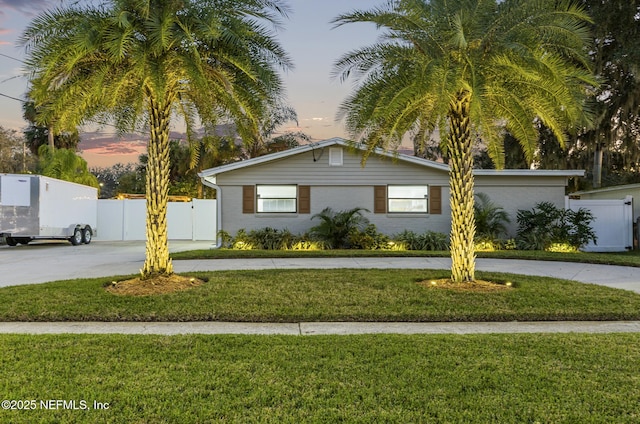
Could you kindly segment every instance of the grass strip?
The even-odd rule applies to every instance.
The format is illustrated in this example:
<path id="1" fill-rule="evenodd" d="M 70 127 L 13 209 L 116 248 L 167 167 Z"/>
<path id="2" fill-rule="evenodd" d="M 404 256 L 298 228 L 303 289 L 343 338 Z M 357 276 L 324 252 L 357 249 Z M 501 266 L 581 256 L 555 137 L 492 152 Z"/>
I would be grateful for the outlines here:
<path id="1" fill-rule="evenodd" d="M 636 371 L 640 358 L 640 334 L 520 334 L 512 335 L 419 335 L 313 336 L 207 336 L 43 335 L 0 335 L 0 389 L 4 400 L 37 400 L 35 410 L 0 410 L 0 421 L 15 423 L 51 422 L 70 423 L 260 422 L 265 423 L 337 422 L 356 423 L 384 422 L 511 423 L 637 423 L 640 419 L 640 377 Z M 85 404 L 88 409 L 42 409 L 40 400 L 74 400 L 76 408 Z M 93 410 L 94 401 L 109 405 L 107 409 Z"/>
<path id="2" fill-rule="evenodd" d="M 397 251 L 375 250 L 328 250 L 306 251 L 282 250 L 244 250 L 222 249 L 202 249 L 196 250 L 172 253 L 172 258 L 177 260 L 192 259 L 232 259 L 255 258 L 299 258 L 336 257 L 450 257 L 450 251 Z M 516 259 L 573 262 L 640 267 L 640 250 L 612 253 L 599 253 L 579 252 L 575 253 L 538 251 L 505 250 L 489 252 L 476 252 L 478 258 Z"/>
<path id="3" fill-rule="evenodd" d="M 511 281 L 514 288 L 488 293 L 462 292 L 421 286 L 416 282 L 449 277 L 446 270 L 389 270 L 333 269 L 329 270 L 274 270 L 202 272 L 193 275 L 209 280 L 206 284 L 183 292 L 143 297 L 122 297 L 107 292 L 103 289 L 112 279 L 82 279 L 41 284 L 0 288 L 0 321 L 229 321 L 252 322 L 368 321 L 514 321 L 579 320 L 640 320 L 640 295 L 632 292 L 600 286 L 550 278 L 492 273 L 477 273 L 478 278 L 495 281 Z"/>

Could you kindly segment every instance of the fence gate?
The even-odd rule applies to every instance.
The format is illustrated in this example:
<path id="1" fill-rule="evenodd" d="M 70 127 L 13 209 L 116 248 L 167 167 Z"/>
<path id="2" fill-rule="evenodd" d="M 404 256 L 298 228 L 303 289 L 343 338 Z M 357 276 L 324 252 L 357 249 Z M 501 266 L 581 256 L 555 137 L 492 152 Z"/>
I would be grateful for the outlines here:
<path id="1" fill-rule="evenodd" d="M 628 196 L 624 199 L 620 200 L 603 200 L 597 199 L 584 200 L 566 199 L 566 208 L 574 211 L 583 208 L 591 211 L 594 217 L 594 221 L 592 221 L 592 226 L 597 236 L 597 244 L 590 243 L 582 249 L 588 252 L 618 252 L 633 249 L 633 200 L 632 196 Z"/>

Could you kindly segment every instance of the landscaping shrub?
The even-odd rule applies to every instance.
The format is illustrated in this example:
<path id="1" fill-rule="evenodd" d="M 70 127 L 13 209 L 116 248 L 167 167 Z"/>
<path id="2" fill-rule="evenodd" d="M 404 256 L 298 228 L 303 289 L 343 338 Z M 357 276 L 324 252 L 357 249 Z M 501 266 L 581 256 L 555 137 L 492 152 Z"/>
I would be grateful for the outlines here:
<path id="1" fill-rule="evenodd" d="M 233 240 L 232 244 L 232 248 L 238 250 L 251 250 L 257 248 L 249 236 L 244 229 L 240 229 L 237 233 Z"/>
<path id="2" fill-rule="evenodd" d="M 227 231 L 219 231 L 217 236 L 221 239 L 223 247 L 241 250 L 263 249 L 268 250 L 314 250 L 337 249 L 388 250 L 422 250 L 441 251 L 448 250 L 449 244 L 448 235 L 432 231 L 419 234 L 407 230 L 392 238 L 385 234 L 379 232 L 374 224 L 369 223 L 368 219 L 360 213 L 367 209 L 357 208 L 345 211 L 335 212 L 326 207 L 321 213 L 314 215 L 312 219 L 319 218 L 322 222 L 311 229 L 309 233 L 298 235 L 292 234 L 288 229 L 281 230 L 268 227 L 248 232 L 241 228 L 233 238 Z"/>
<path id="3" fill-rule="evenodd" d="M 299 236 L 292 242 L 291 246 L 284 249 L 289 250 L 307 250 L 305 251 L 314 250 L 324 250 L 328 249 L 327 245 L 323 241 L 315 240 L 311 240 L 307 238 L 303 235 L 304 236 Z"/>
<path id="4" fill-rule="evenodd" d="M 299 235 L 295 235 L 286 229 L 282 230 L 266 227 L 265 228 L 251 231 L 247 233 L 245 229 L 240 229 L 234 238 L 227 231 L 219 231 L 218 236 L 222 242 L 221 246 L 225 248 L 229 248 L 237 250 L 251 250 L 255 249 L 274 250 L 323 250 L 328 248 L 324 241 L 312 240 L 308 234 Z"/>
<path id="5" fill-rule="evenodd" d="M 480 238 L 498 238 L 507 234 L 507 224 L 511 222 L 508 213 L 500 206 L 492 202 L 487 193 L 477 193 L 474 207 L 474 211 L 476 226 L 476 235 Z"/>
<path id="6" fill-rule="evenodd" d="M 355 232 L 363 231 L 369 223 L 368 219 L 362 215 L 361 211 L 369 211 L 363 208 L 355 208 L 345 211 L 335 212 L 328 207 L 319 213 L 312 216 L 312 220 L 318 218 L 322 221 L 319 224 L 311 228 L 310 233 L 313 238 L 325 242 L 331 248 L 337 249 L 350 247 L 350 235 Z"/>
<path id="7" fill-rule="evenodd" d="M 561 251 L 576 250 L 589 243 L 589 241 L 597 242 L 597 238 L 591 224 L 594 218 L 590 211 L 581 208 L 577 211 L 562 208 L 558 208 L 549 202 L 541 202 L 531 210 L 519 210 L 517 215 L 518 229 L 517 247 L 521 250 L 550 250 Z"/>
<path id="8" fill-rule="evenodd" d="M 227 231 L 221 230 L 217 232 L 217 237 L 221 242 L 221 247 L 224 248 L 231 248 L 233 247 L 234 239 Z"/>
<path id="9" fill-rule="evenodd" d="M 477 193 L 474 207 L 474 211 L 476 226 L 475 246 L 477 251 L 492 251 L 505 249 L 506 242 L 501 237 L 507 235 L 507 224 L 511 222 L 509 215 L 502 207 L 492 202 L 487 193 Z"/>
<path id="10" fill-rule="evenodd" d="M 353 249 L 374 250 L 386 250 L 391 248 L 395 244 L 390 244 L 391 240 L 388 236 L 377 231 L 377 227 L 373 224 L 369 224 L 362 231 L 354 230 L 350 233 L 349 232 L 348 241 L 349 247 Z"/>
<path id="11" fill-rule="evenodd" d="M 513 250 L 517 249 L 516 243 L 515 239 L 507 239 L 507 240 L 490 237 L 481 237 L 475 239 L 475 250 L 479 252 L 484 251 Z"/>
<path id="12" fill-rule="evenodd" d="M 280 230 L 268 227 L 267 227 L 262 229 L 250 231 L 248 235 L 250 240 L 256 249 L 273 250 L 278 250 L 290 248 L 294 238 L 293 234 L 288 229 Z"/>
<path id="13" fill-rule="evenodd" d="M 449 246 L 448 236 L 443 233 L 428 231 L 422 234 L 417 234 L 412 231 L 406 230 L 395 236 L 394 240 L 405 245 L 407 250 L 428 250 L 439 251 L 448 250 Z"/>

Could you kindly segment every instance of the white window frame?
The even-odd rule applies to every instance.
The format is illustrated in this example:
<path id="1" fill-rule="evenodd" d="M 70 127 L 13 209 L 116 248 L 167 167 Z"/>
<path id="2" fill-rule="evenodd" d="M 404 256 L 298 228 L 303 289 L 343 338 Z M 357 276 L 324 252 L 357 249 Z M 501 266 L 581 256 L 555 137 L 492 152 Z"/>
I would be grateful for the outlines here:
<path id="1" fill-rule="evenodd" d="M 387 212 L 391 214 L 429 214 L 429 185 L 387 185 Z"/>
<path id="2" fill-rule="evenodd" d="M 298 203 L 298 192 L 297 185 L 281 184 L 263 184 L 261 185 L 256 185 L 256 212 L 260 214 L 274 213 L 276 214 L 297 213 Z"/>
<path id="3" fill-rule="evenodd" d="M 342 166 L 343 164 L 343 149 L 339 147 L 333 147 L 329 148 L 329 165 L 332 166 Z"/>

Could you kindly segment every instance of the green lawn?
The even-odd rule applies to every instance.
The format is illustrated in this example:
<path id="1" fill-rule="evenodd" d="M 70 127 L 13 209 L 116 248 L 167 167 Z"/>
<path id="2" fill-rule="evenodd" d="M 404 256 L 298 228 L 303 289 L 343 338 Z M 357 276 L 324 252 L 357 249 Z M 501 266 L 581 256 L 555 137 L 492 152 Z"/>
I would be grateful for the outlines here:
<path id="1" fill-rule="evenodd" d="M 417 281 L 448 277 L 448 271 L 418 270 L 378 270 L 341 269 L 337 270 L 279 270 L 206 272 L 196 274 L 209 280 L 205 285 L 184 292 L 148 297 L 120 297 L 105 291 L 103 287 L 111 282 L 111 278 L 66 281 L 35 285 L 14 286 L 0 289 L 0 321 L 239 321 L 270 322 L 326 321 L 479 321 L 574 320 L 640 320 L 640 294 L 599 286 L 549 278 L 487 273 L 476 273 L 479 278 L 514 283 L 513 289 L 488 293 L 459 292 L 420 286 Z"/>
<path id="2" fill-rule="evenodd" d="M 443 423 L 636 423 L 640 421 L 640 376 L 636 370 L 640 359 L 640 334 L 588 335 L 517 335 L 424 335 L 310 336 L 135 336 L 113 335 L 0 336 L 0 389 L 3 399 L 36 400 L 36 410 L 0 410 L 0 421 L 15 423 L 51 422 L 68 423 L 207 423 L 211 422 L 316 423 L 430 422 Z M 93 407 L 94 401 L 110 405 L 108 410 L 43 410 L 39 400 L 75 400 L 77 406 Z"/>
<path id="3" fill-rule="evenodd" d="M 640 423 L 640 334 L 508 334 L 498 335 L 219 336 L 68 335 L 0 335 L 0 391 L 3 402 L 0 422 L 117 423 L 329 423 L 415 422 L 480 423 Z M 421 287 L 415 282 L 447 277 L 448 271 L 410 270 L 295 270 L 235 271 L 197 273 L 209 282 L 186 292 L 139 298 L 114 296 L 103 289 L 114 277 L 0 288 L 0 320 L 73 321 L 182 321 L 205 320 L 248 321 L 476 321 L 545 320 L 640 320 L 640 294 L 558 279 L 478 272 L 478 278 L 513 283 L 513 289 L 488 293 L 466 293 Z M 4 407 L 28 405 L 33 410 L 11 410 Z M 108 409 L 94 409 L 94 403 Z"/>
<path id="4" fill-rule="evenodd" d="M 446 251 L 397 251 L 375 250 L 328 250 L 306 251 L 282 250 L 243 250 L 221 249 L 196 250 L 172 253 L 172 258 L 177 260 L 188 259 L 231 259 L 254 258 L 292 258 L 337 257 L 449 257 L 450 253 Z M 520 259 L 555 261 L 561 261 L 602 264 L 640 267 L 640 250 L 618 253 L 588 253 L 582 252 L 570 253 L 535 251 L 504 250 L 489 252 L 477 252 L 477 257 L 482 258 Z"/>

